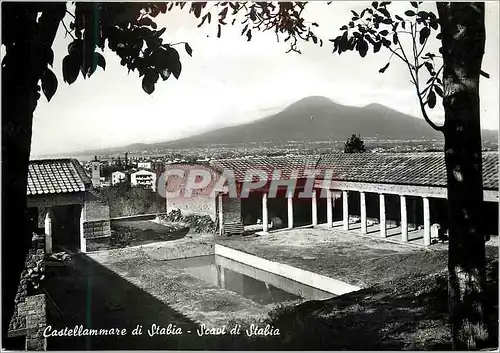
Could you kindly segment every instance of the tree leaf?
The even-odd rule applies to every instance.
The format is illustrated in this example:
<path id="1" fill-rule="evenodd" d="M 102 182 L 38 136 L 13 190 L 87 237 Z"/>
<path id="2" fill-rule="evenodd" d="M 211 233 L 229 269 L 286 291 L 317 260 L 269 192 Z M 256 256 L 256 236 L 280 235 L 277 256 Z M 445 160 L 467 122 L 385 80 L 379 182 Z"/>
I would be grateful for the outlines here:
<path id="1" fill-rule="evenodd" d="M 433 64 L 432 64 L 429 62 L 424 62 L 424 64 L 426 67 L 429 73 L 429 74 L 433 75 L 431 74 L 435 71 L 434 70 Z"/>
<path id="2" fill-rule="evenodd" d="M 219 23 L 218 26 L 217 37 L 220 38 L 221 36 L 221 26 Z"/>
<path id="3" fill-rule="evenodd" d="M 429 16 L 428 12 L 424 11 L 420 11 L 417 13 L 417 17 L 418 16 L 424 19 L 428 19 L 429 17 Z"/>
<path id="4" fill-rule="evenodd" d="M 152 94 L 154 92 L 155 88 L 155 84 L 154 75 L 150 74 L 152 73 L 147 73 L 143 78 L 142 83 L 142 87 L 144 91 L 148 94 Z"/>
<path id="5" fill-rule="evenodd" d="M 42 89 L 44 94 L 47 99 L 49 103 L 51 99 L 54 95 L 56 91 L 58 86 L 58 82 L 56 77 L 55 75 L 50 69 L 46 68 L 44 72 L 44 74 L 41 81 L 42 83 Z"/>
<path id="6" fill-rule="evenodd" d="M 171 71 L 169 69 L 165 69 L 160 72 L 160 76 L 161 76 L 163 81 L 167 80 L 170 76 L 171 75 Z"/>
<path id="7" fill-rule="evenodd" d="M 169 69 L 176 79 L 178 79 L 180 75 L 182 70 L 182 66 L 180 60 L 178 52 L 173 48 L 169 48 L 167 52 L 166 61 L 167 61 L 166 66 Z"/>
<path id="8" fill-rule="evenodd" d="M 247 41 L 251 41 L 252 37 L 251 30 L 249 29 L 246 34 L 247 37 Z"/>
<path id="9" fill-rule="evenodd" d="M 427 100 L 428 105 L 431 109 L 435 107 L 436 103 L 436 96 L 434 92 L 434 91 L 431 90 L 429 93 L 428 98 L 428 102 Z"/>
<path id="10" fill-rule="evenodd" d="M 386 65 L 379 70 L 379 73 L 384 73 L 389 66 L 390 64 L 390 63 L 389 61 Z"/>
<path id="11" fill-rule="evenodd" d="M 436 85 L 434 87 L 435 92 L 441 97 L 445 96 L 444 95 L 442 90 L 441 87 L 440 87 Z"/>
<path id="12" fill-rule="evenodd" d="M 219 14 L 220 18 L 223 19 L 226 17 L 228 11 L 228 7 L 225 7 Z"/>
<path id="13" fill-rule="evenodd" d="M 409 16 L 412 17 L 410 16 L 415 16 L 415 12 L 411 10 L 407 10 L 406 12 L 405 10 L 405 15 Z"/>
<path id="14" fill-rule="evenodd" d="M 389 11 L 387 9 L 380 7 L 378 9 L 379 13 L 380 12 L 384 15 L 389 18 L 391 17 Z"/>
<path id="15" fill-rule="evenodd" d="M 66 83 L 71 84 L 75 82 L 79 74 L 80 68 L 80 62 L 79 58 L 75 55 L 67 55 L 63 60 L 63 78 Z"/>
<path id="16" fill-rule="evenodd" d="M 367 53 L 368 48 L 368 44 L 362 37 L 358 42 L 356 48 L 356 49 L 359 53 L 361 57 L 365 57 Z"/>
<path id="17" fill-rule="evenodd" d="M 192 49 L 187 42 L 186 44 L 185 42 L 185 49 L 189 56 L 192 56 Z"/>
<path id="18" fill-rule="evenodd" d="M 421 45 L 423 45 L 426 39 L 429 37 L 430 33 L 430 29 L 428 27 L 424 27 L 420 30 L 419 35 L 419 41 Z"/>
<path id="19" fill-rule="evenodd" d="M 106 67 L 106 65 L 105 59 L 100 53 L 96 52 L 94 54 L 94 59 L 96 63 L 96 65 L 101 67 L 104 71 Z"/>
<path id="20" fill-rule="evenodd" d="M 418 8 L 418 3 L 416 2 L 410 2 L 410 3 L 414 8 Z"/>

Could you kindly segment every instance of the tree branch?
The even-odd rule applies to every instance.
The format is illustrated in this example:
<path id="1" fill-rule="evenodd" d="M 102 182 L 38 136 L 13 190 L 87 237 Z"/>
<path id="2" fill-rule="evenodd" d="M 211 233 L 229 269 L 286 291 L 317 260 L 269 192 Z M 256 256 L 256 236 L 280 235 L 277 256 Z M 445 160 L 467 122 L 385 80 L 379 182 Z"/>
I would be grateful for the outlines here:
<path id="1" fill-rule="evenodd" d="M 438 131 L 443 132 L 443 130 L 444 126 L 439 126 L 432 122 L 428 116 L 421 96 L 417 87 L 417 93 L 419 100 L 420 107 L 424 118 L 429 125 L 435 130 Z"/>
<path id="2" fill-rule="evenodd" d="M 66 32 L 65 34 L 65 38 L 68 33 L 73 39 L 74 41 L 75 39 L 76 38 L 72 35 L 71 31 L 69 31 L 65 23 L 64 24 L 64 20 L 61 20 L 61 22 Z"/>
<path id="3" fill-rule="evenodd" d="M 72 13 L 67 10 L 66 9 L 66 13 L 73 17 L 73 19 L 77 19 L 76 18 Z"/>

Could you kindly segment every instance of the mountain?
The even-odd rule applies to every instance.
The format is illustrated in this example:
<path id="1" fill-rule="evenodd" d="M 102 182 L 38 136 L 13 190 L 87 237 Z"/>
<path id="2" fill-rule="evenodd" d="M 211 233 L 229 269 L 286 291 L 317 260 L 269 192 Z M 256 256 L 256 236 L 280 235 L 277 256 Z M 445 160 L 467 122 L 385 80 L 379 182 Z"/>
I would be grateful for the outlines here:
<path id="1" fill-rule="evenodd" d="M 304 98 L 292 104 L 280 112 L 252 122 L 240 125 L 219 128 L 193 136 L 172 141 L 147 144 L 137 143 L 112 150 L 114 151 L 200 147 L 208 145 L 261 143 L 268 142 L 282 144 L 291 141 L 306 141 L 315 142 L 320 141 L 343 142 L 352 134 L 360 134 L 364 140 L 443 140 L 442 134 L 434 130 L 423 120 L 402 113 L 379 104 L 372 104 L 362 107 L 347 106 L 336 103 L 327 98 L 318 96 Z M 498 142 L 498 131 L 482 130 L 483 141 Z"/>
<path id="2" fill-rule="evenodd" d="M 186 138 L 154 145 L 154 147 L 176 147 L 195 146 L 211 144 L 228 144 L 258 142 L 314 141 L 345 141 L 347 137 L 354 133 L 361 135 L 363 139 L 397 140 L 434 139 L 442 139 L 442 134 L 433 130 L 424 120 L 416 118 L 378 104 L 372 104 L 362 107 L 345 106 L 334 102 L 324 97 L 313 96 L 302 99 L 292 104 L 279 113 L 246 124 L 222 128 Z"/>

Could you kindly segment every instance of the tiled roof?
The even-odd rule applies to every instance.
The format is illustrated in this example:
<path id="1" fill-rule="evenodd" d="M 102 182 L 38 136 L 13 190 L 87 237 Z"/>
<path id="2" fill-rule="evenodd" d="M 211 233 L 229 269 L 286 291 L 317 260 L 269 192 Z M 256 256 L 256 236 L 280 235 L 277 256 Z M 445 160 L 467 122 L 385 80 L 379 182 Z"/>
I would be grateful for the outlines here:
<path id="1" fill-rule="evenodd" d="M 218 160 L 211 163 L 212 167 L 221 172 L 232 169 L 238 182 L 245 181 L 245 175 L 248 170 L 257 169 L 264 170 L 268 176 L 272 176 L 274 170 L 278 169 L 282 170 L 281 179 L 289 178 L 293 169 L 299 171 L 299 178 L 305 177 L 304 171 L 310 169 L 317 169 L 323 174 L 326 170 L 330 170 L 334 173 L 332 179 L 338 181 L 365 182 L 370 183 L 416 185 L 446 187 L 446 171 L 443 152 L 426 152 L 424 153 L 355 153 L 349 154 L 341 153 L 318 156 L 317 155 L 270 157 L 260 157 L 244 159 L 232 159 Z M 483 185 L 484 189 L 498 190 L 498 152 L 483 153 Z"/>
<path id="2" fill-rule="evenodd" d="M 74 159 L 48 159 L 46 160 L 36 160 L 30 161 L 28 175 L 27 195 L 38 195 L 64 193 L 79 192 L 84 191 L 89 188 L 91 181 L 78 161 Z"/>
<path id="3" fill-rule="evenodd" d="M 446 169 L 443 152 L 427 152 L 425 153 L 357 153 L 347 154 L 341 153 L 321 156 L 316 168 L 323 169 L 330 169 L 334 172 L 333 179 L 340 181 L 367 182 L 389 184 L 397 184 L 446 187 L 447 183 Z M 498 189 L 498 153 L 483 153 L 483 189 Z"/>
<path id="4" fill-rule="evenodd" d="M 269 180 L 278 179 L 302 178 L 307 177 L 305 170 L 314 169 L 319 159 L 319 155 L 303 155 L 301 156 L 290 156 L 262 157 L 216 160 L 211 162 L 211 166 L 216 170 L 221 173 L 225 171 L 231 171 L 235 174 L 236 181 L 241 182 L 252 179 L 254 182 L 260 178 L 253 171 L 257 170 L 265 172 Z M 297 171 L 297 175 L 292 175 L 292 171 Z M 280 174 L 272 174 L 276 171 L 280 171 Z"/>

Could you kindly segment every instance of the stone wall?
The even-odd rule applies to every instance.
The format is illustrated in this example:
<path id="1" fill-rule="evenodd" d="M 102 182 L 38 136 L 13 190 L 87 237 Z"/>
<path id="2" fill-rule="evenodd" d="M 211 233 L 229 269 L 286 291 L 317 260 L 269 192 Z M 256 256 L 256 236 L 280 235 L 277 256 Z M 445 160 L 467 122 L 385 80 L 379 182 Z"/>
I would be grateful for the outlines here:
<path id="1" fill-rule="evenodd" d="M 87 251 L 94 251 L 92 250 L 109 244 L 111 233 L 110 215 L 109 206 L 105 203 L 98 200 L 90 200 L 85 203 L 85 221 L 83 225 L 83 231 L 86 242 Z"/>
<path id="2" fill-rule="evenodd" d="M 25 261 L 25 267 L 22 273 L 15 301 L 16 304 L 9 328 L 8 337 L 25 337 L 25 345 L 24 349 L 32 351 L 37 350 L 46 350 L 47 344 L 46 340 L 43 336 L 43 331 L 46 325 L 46 301 L 45 294 L 41 293 L 43 286 L 42 280 L 32 280 L 36 277 L 34 273 L 41 275 L 45 272 L 44 254 L 45 256 L 43 237 L 38 237 L 33 239 L 33 247 L 29 252 Z"/>
<path id="3" fill-rule="evenodd" d="M 108 220 L 92 221 L 84 222 L 83 227 L 84 235 L 86 242 L 87 251 L 93 251 L 97 248 L 101 248 L 103 246 L 109 245 L 110 240 L 111 236 L 111 223 L 109 219 Z"/>
<path id="4" fill-rule="evenodd" d="M 240 223 L 242 222 L 241 211 L 241 198 L 231 198 L 224 194 L 222 205 L 223 216 L 224 224 Z"/>
<path id="5" fill-rule="evenodd" d="M 228 197 L 228 195 L 224 195 L 222 202 L 223 220 L 223 224 L 224 234 L 242 234 L 244 229 L 242 220 L 241 203 L 241 199 Z"/>
<path id="6" fill-rule="evenodd" d="M 45 294 L 37 294 L 39 295 L 28 296 L 25 301 L 19 305 L 19 310 L 20 314 L 25 316 L 26 332 L 26 350 L 33 351 L 47 350 L 47 343 L 46 339 L 43 335 L 43 331 L 46 326 L 46 301 Z"/>

